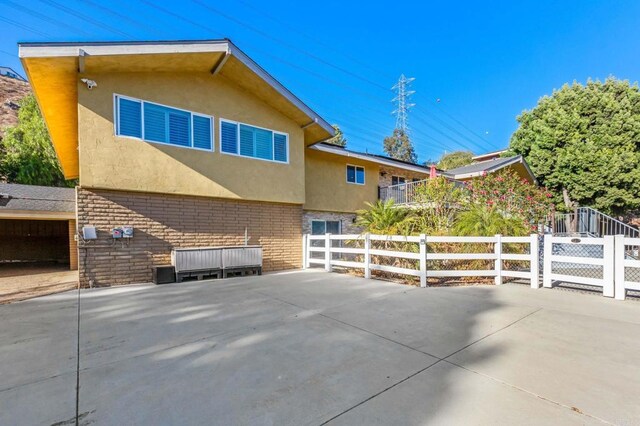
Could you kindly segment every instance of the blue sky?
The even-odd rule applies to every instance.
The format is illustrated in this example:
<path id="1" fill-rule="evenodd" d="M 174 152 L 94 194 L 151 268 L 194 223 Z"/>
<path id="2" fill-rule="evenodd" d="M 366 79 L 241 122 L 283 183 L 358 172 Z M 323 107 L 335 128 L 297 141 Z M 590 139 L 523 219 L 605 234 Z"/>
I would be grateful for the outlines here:
<path id="1" fill-rule="evenodd" d="M 517 126 L 516 117 L 522 110 L 532 108 L 540 97 L 567 82 L 614 76 L 636 82 L 640 73 L 640 1 L 576 1 L 416 2 L 353 2 L 330 0 L 318 3 L 276 1 L 262 2 L 248 0 L 221 2 L 186 0 L 179 2 L 72 0 L 0 0 L 0 63 L 22 71 L 17 55 L 17 41 L 80 41 L 229 38 L 320 114 L 343 128 L 351 149 L 382 153 L 382 139 L 393 131 L 394 123 L 391 87 L 401 73 L 415 78 L 413 102 L 417 104 L 409 116 L 413 139 L 420 161 L 437 158 L 444 152 L 468 148 L 478 153 L 505 147 Z"/>

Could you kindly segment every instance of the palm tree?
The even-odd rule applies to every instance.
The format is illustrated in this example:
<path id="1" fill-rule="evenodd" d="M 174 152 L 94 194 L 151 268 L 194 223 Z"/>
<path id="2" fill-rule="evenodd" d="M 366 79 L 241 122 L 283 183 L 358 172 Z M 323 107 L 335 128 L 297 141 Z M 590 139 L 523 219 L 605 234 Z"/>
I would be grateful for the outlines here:
<path id="1" fill-rule="evenodd" d="M 494 207 L 490 207 L 479 205 L 474 205 L 470 209 L 459 214 L 454 226 L 455 235 L 466 236 L 492 236 L 498 234 L 513 236 L 523 236 L 527 235 L 527 230 L 522 220 L 512 217 L 507 217 L 501 212 Z"/>
<path id="2" fill-rule="evenodd" d="M 389 235 L 402 234 L 408 234 L 408 222 L 405 220 L 409 217 L 407 210 L 398 207 L 394 205 L 394 201 L 391 199 L 384 202 L 379 200 L 374 203 L 366 203 L 369 209 L 356 211 L 358 215 L 356 224 L 363 228 L 364 232 Z"/>

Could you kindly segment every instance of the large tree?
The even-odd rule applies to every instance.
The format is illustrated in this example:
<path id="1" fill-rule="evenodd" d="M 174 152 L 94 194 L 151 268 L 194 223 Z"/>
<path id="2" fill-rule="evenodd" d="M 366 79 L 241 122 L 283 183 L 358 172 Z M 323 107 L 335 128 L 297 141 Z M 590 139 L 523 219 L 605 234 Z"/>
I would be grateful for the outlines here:
<path id="1" fill-rule="evenodd" d="M 343 147 L 347 146 L 347 140 L 344 136 L 343 132 L 337 124 L 333 124 L 332 127 L 333 127 L 335 132 L 335 136 L 331 138 L 326 140 L 327 143 L 329 143 Z"/>
<path id="2" fill-rule="evenodd" d="M 392 136 L 386 137 L 384 140 L 384 151 L 391 157 L 400 160 L 412 163 L 417 163 L 417 157 L 413 146 L 408 135 L 402 129 L 395 129 Z"/>
<path id="3" fill-rule="evenodd" d="M 566 84 L 559 90 L 555 90 L 552 95 L 541 98 L 534 109 L 524 112 L 518 117 L 519 127 L 512 137 L 510 143 L 510 152 L 524 156 L 536 176 L 554 195 L 554 204 L 568 211 L 579 205 L 590 206 L 608 213 L 619 213 L 640 207 L 640 92 L 637 85 L 610 77 L 603 82 L 590 80 L 585 85 L 575 82 L 571 85 Z"/>
<path id="4" fill-rule="evenodd" d="M 455 152 L 447 153 L 443 154 L 437 164 L 437 167 L 442 170 L 447 170 L 468 165 L 473 162 L 473 153 L 466 151 L 453 151 Z"/>
<path id="5" fill-rule="evenodd" d="M 16 126 L 7 128 L 5 135 L 0 144 L 0 176 L 9 183 L 14 183 L 49 186 L 73 186 L 75 182 L 65 180 L 51 142 L 50 137 L 34 96 L 30 94 L 20 102 L 20 109 L 18 115 L 18 122 Z"/>

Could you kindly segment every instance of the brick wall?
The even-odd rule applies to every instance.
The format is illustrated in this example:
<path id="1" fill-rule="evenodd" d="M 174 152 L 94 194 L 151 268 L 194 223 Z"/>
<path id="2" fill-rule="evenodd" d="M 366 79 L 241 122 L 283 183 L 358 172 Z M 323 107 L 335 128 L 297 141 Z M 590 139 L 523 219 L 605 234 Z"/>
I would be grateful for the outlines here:
<path id="1" fill-rule="evenodd" d="M 78 248 L 76 239 L 77 235 L 76 224 L 76 220 L 69 220 L 68 223 L 69 247 L 69 258 L 70 270 L 78 270 Z"/>
<path id="2" fill-rule="evenodd" d="M 244 244 L 245 226 L 250 237 L 249 244 L 263 245 L 263 271 L 273 271 L 300 268 L 302 261 L 301 256 L 302 206 L 297 205 L 255 202 L 171 195 L 97 190 L 78 188 L 78 229 L 90 224 L 97 227 L 99 239 L 81 244 L 79 255 L 81 285 L 88 286 L 90 280 L 97 286 L 149 282 L 151 278 L 151 266 L 170 264 L 170 252 L 173 247 L 195 247 Z M 110 228 L 129 224 L 135 228 L 133 239 L 114 241 L 110 235 Z"/>
<path id="3" fill-rule="evenodd" d="M 356 213 L 350 213 L 328 212 L 313 211 L 305 210 L 303 214 L 303 233 L 308 234 L 312 234 L 312 221 L 316 220 L 327 221 L 340 221 L 341 225 L 340 229 L 342 234 L 359 234 L 362 232 L 362 228 L 355 225 Z"/>

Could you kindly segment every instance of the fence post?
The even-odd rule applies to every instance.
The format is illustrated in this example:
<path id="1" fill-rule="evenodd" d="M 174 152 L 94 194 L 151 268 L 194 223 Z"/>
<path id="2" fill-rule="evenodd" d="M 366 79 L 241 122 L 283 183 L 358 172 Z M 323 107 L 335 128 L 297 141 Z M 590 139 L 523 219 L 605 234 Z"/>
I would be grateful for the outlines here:
<path id="1" fill-rule="evenodd" d="M 615 259 L 614 263 L 615 289 L 615 299 L 620 300 L 625 300 L 626 296 L 625 283 L 625 269 L 624 265 L 625 257 L 625 252 L 624 235 L 615 235 L 614 252 Z"/>
<path id="2" fill-rule="evenodd" d="M 502 246 L 501 237 L 500 233 L 495 235 L 496 241 L 494 247 L 494 251 L 496 256 L 495 265 L 495 270 L 496 274 L 495 279 L 495 285 L 500 285 L 503 283 L 502 280 Z"/>
<path id="3" fill-rule="evenodd" d="M 371 261 L 370 250 L 370 233 L 366 233 L 364 237 L 364 277 L 368 279 L 371 278 L 370 259 Z"/>
<path id="4" fill-rule="evenodd" d="M 326 232 L 325 237 L 325 271 L 327 272 L 331 272 L 332 268 L 331 267 L 331 234 Z"/>
<path id="5" fill-rule="evenodd" d="M 551 260 L 552 252 L 552 246 L 553 244 L 552 235 L 548 234 L 544 234 L 543 251 L 543 287 L 548 288 L 552 288 L 551 272 L 552 274 L 552 264 Z"/>
<path id="6" fill-rule="evenodd" d="M 308 246 L 308 234 L 303 234 L 302 245 L 302 268 L 306 270 L 309 266 L 308 261 L 308 254 L 307 250 Z"/>
<path id="7" fill-rule="evenodd" d="M 604 261 L 603 270 L 603 296 L 608 297 L 614 297 L 614 264 L 615 260 L 614 239 L 614 235 L 604 235 L 603 252 L 603 257 Z"/>
<path id="8" fill-rule="evenodd" d="M 530 247 L 530 260 L 531 288 L 540 288 L 539 273 L 539 238 L 537 234 L 531 234 Z"/>
<path id="9" fill-rule="evenodd" d="M 427 238 L 425 234 L 421 234 L 419 238 L 420 238 L 419 243 L 420 257 L 419 261 L 420 273 L 420 287 L 425 288 L 427 285 L 427 270 L 426 263 L 427 265 L 426 256 L 426 238 Z"/>
<path id="10" fill-rule="evenodd" d="M 615 235 L 615 242 L 614 253 L 615 259 L 614 266 L 615 288 L 614 288 L 616 300 L 625 300 L 626 296 L 626 290 L 625 286 L 626 276 L 625 262 L 626 258 L 625 241 L 626 235 Z"/>

